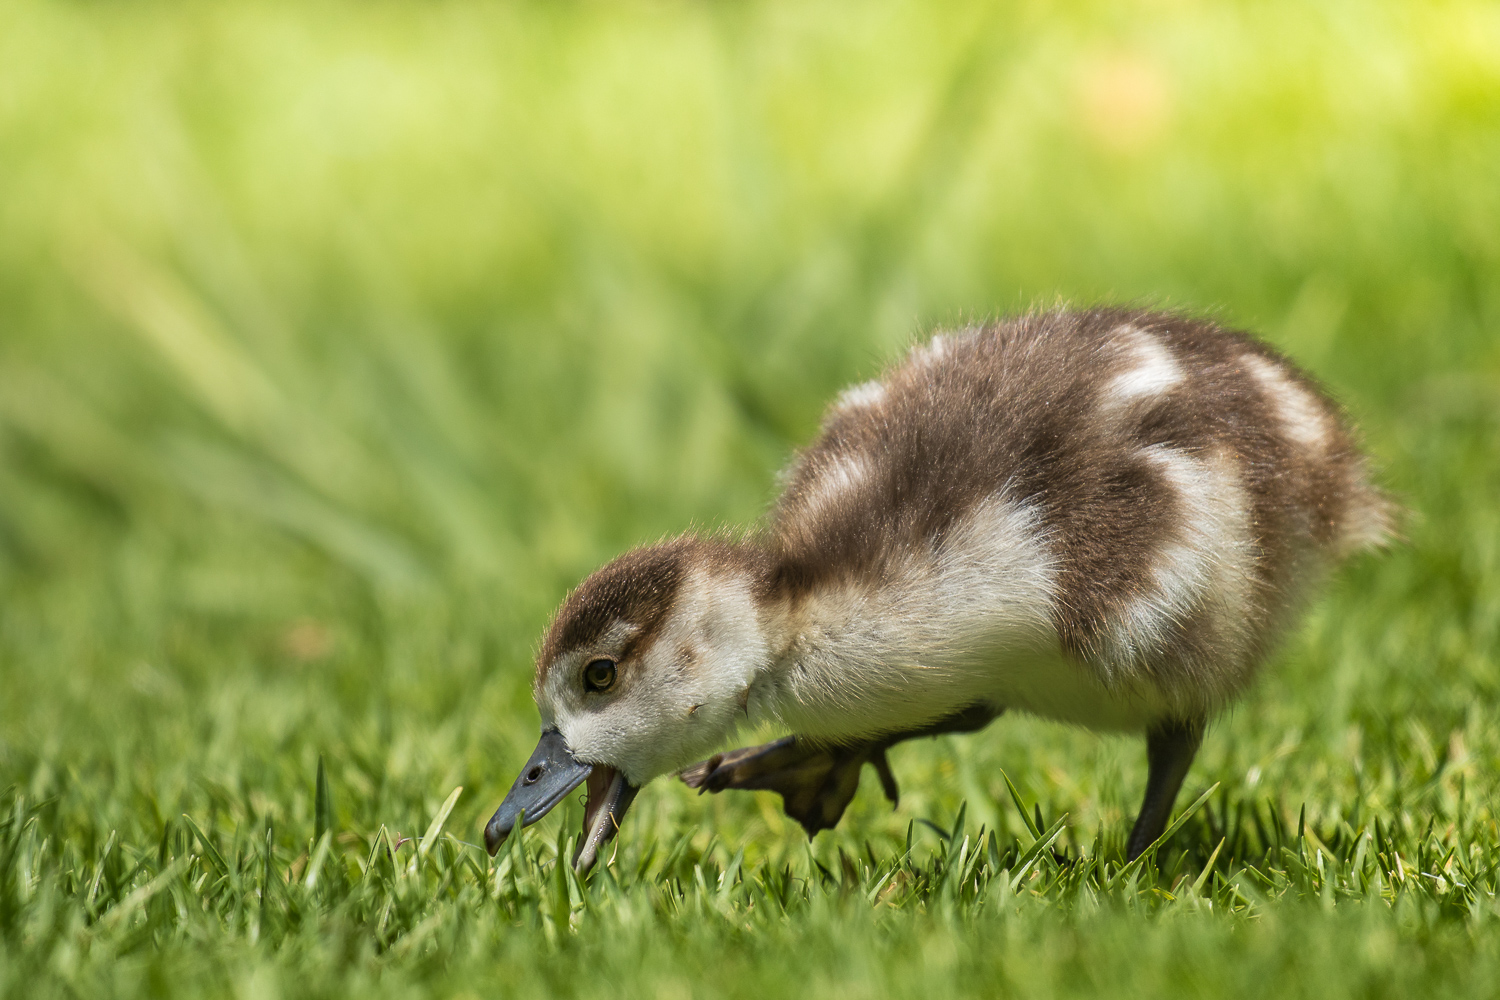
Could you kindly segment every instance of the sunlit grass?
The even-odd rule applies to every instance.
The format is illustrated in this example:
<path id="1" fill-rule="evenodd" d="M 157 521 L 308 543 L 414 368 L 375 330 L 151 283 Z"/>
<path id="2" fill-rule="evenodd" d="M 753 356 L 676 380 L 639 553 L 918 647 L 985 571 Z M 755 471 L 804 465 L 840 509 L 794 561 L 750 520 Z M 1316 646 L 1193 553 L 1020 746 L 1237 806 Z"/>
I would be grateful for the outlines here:
<path id="1" fill-rule="evenodd" d="M 1487 3 L 1289 4 L 684 3 L 75 4 L 18 0 L 0 15 L 0 996 L 578 995 L 1479 995 L 1495 983 L 1500 671 L 1500 18 Z M 1146 775 L 1138 743 L 1007 716 L 982 735 L 905 745 L 892 755 L 903 804 L 893 813 L 870 781 L 838 829 L 809 843 L 771 795 L 700 797 L 667 780 L 643 791 L 607 865 L 581 884 L 555 862 L 581 821 L 572 803 L 490 859 L 472 845 L 535 739 L 530 648 L 568 585 L 623 547 L 687 528 L 751 522 L 834 392 L 875 372 L 924 331 L 1040 304 L 1135 300 L 1204 312 L 1262 333 L 1328 382 L 1360 422 L 1389 486 L 1411 509 L 1402 544 L 1343 570 L 1254 691 L 1211 730 L 1178 808 L 1215 789 L 1143 866 L 1124 871 L 1119 852 Z"/>

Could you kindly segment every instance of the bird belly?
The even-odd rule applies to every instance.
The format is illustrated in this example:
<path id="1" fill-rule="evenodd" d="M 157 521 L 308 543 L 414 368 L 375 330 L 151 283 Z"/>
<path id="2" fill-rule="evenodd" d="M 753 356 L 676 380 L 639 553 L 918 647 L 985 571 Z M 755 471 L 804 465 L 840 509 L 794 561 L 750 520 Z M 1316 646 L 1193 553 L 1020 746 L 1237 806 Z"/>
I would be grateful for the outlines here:
<path id="1" fill-rule="evenodd" d="M 1096 730 L 1140 731 L 1154 721 L 1173 714 L 1171 703 L 1148 683 L 1105 684 L 1095 670 L 1065 654 L 1061 648 L 1006 652 L 984 666 L 990 682 L 985 700 L 997 706 Z"/>
<path id="2" fill-rule="evenodd" d="M 980 703 L 1100 731 L 1142 731 L 1154 721 L 1177 714 L 1168 698 L 1144 680 L 1106 684 L 1095 669 L 1076 661 L 1055 644 L 1050 647 L 971 649 L 966 656 L 864 660 L 858 668 L 838 671 L 844 677 L 857 677 L 859 682 L 834 685 L 807 684 L 808 675 L 796 668 L 774 680 L 766 677 L 754 690 L 752 716 L 773 717 L 801 735 L 841 742 L 858 742 L 888 733 L 912 730 Z"/>

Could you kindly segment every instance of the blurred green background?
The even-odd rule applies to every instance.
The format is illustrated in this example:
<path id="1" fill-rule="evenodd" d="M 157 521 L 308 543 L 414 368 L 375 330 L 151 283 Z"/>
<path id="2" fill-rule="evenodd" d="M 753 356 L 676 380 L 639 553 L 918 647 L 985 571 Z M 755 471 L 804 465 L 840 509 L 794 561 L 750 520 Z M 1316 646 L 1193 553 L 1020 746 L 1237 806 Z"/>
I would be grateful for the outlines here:
<path id="1" fill-rule="evenodd" d="M 1402 546 L 1344 571 L 1261 685 L 1212 732 L 1188 791 L 1218 780 L 1329 824 L 1424 793 L 1494 801 L 1500 671 L 1500 6 L 1479 0 L 1022 2 L 340 2 L 106 3 L 0 0 L 0 784 L 15 801 L 49 801 L 86 854 L 111 832 L 149 852 L 184 810 L 234 830 L 274 821 L 289 845 L 310 837 L 316 758 L 326 754 L 340 829 L 419 831 L 454 785 L 466 786 L 448 829 L 473 842 L 534 741 L 531 648 L 567 587 L 623 548 L 688 528 L 752 522 L 773 498 L 775 472 L 815 431 L 824 402 L 935 328 L 1058 303 L 1141 303 L 1200 312 L 1264 335 L 1328 383 L 1360 422 L 1389 486 L 1412 509 Z M 895 848 L 913 816 L 969 815 L 1006 828 L 1002 765 L 1027 795 L 1071 816 L 1068 843 L 1122 837 L 1145 774 L 1135 743 L 1009 718 L 984 736 L 902 749 L 894 762 L 907 794 L 893 816 L 868 784 L 837 836 Z M 621 850 L 702 826 L 766 865 L 806 853 L 771 799 L 698 799 L 663 781 L 642 794 Z"/>

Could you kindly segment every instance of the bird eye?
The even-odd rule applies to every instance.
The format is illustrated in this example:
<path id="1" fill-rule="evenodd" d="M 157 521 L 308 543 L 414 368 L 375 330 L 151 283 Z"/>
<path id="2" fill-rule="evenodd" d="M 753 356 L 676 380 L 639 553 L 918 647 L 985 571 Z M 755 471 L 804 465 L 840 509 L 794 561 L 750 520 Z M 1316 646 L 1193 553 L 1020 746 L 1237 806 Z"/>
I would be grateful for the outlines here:
<path id="1" fill-rule="evenodd" d="M 608 690 L 614 683 L 616 679 L 616 664 L 612 660 L 600 658 L 589 662 L 585 668 L 583 676 L 586 689 L 593 692 L 602 692 Z"/>

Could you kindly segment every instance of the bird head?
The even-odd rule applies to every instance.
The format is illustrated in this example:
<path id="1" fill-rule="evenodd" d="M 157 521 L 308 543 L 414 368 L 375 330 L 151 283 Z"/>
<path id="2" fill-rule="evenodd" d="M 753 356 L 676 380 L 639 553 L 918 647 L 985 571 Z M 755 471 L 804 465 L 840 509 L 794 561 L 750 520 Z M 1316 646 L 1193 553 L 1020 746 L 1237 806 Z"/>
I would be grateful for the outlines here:
<path id="1" fill-rule="evenodd" d="M 750 548 L 687 537 L 631 551 L 592 574 L 569 596 L 555 616 L 538 655 L 534 691 L 542 728 L 539 744 L 484 832 L 492 855 L 517 823 L 534 823 L 581 784 L 587 783 L 584 829 L 573 864 L 582 871 L 593 864 L 600 845 L 612 837 L 640 786 L 710 753 L 732 733 L 743 716 L 749 685 L 769 656 L 759 599 L 763 575 Z"/>

